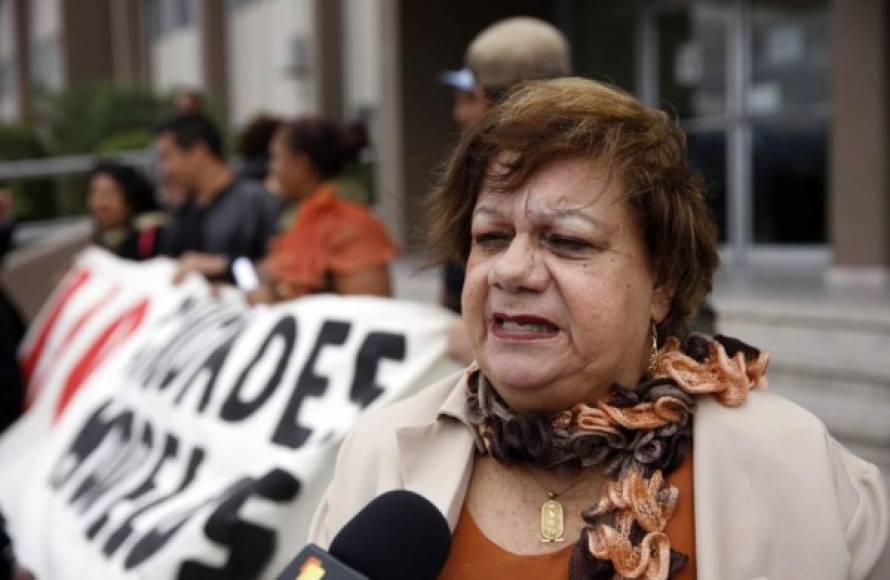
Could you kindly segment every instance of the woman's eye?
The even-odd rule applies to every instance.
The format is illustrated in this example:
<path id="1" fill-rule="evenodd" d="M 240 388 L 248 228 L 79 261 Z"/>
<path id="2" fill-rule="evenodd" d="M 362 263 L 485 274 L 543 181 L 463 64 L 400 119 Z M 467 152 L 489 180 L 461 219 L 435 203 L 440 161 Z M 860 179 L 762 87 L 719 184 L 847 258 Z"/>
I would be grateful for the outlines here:
<path id="1" fill-rule="evenodd" d="M 558 250 L 573 252 L 585 250 L 592 246 L 586 241 L 575 238 L 557 235 L 551 235 L 546 238 L 547 244 Z"/>
<path id="2" fill-rule="evenodd" d="M 474 235 L 474 243 L 481 246 L 496 246 L 508 242 L 509 238 L 508 234 L 504 232 L 494 231 L 484 232 Z"/>

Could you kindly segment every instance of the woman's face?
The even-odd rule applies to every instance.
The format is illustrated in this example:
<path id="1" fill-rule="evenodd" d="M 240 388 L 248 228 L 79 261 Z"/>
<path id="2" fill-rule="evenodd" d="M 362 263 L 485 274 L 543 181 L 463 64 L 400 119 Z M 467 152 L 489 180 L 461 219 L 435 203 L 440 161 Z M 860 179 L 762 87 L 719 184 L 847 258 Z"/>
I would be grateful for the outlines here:
<path id="1" fill-rule="evenodd" d="M 472 242 L 462 299 L 463 315 L 478 364 L 506 402 L 517 412 L 566 410 L 578 402 L 593 402 L 612 384 L 635 385 L 646 367 L 651 347 L 651 320 L 661 321 L 668 312 L 670 293 L 656 287 L 636 219 L 624 198 L 621 181 L 582 159 L 556 161 L 537 172 L 518 191 L 499 193 L 484 187 L 475 206 L 471 229 Z"/>
<path id="2" fill-rule="evenodd" d="M 129 219 L 130 210 L 127 203 L 122 189 L 118 182 L 108 175 L 100 172 L 90 180 L 88 200 L 89 211 L 100 228 L 104 230 L 110 230 L 123 226 Z"/>
<path id="3" fill-rule="evenodd" d="M 299 199 L 312 192 L 306 191 L 310 181 L 309 168 L 309 160 L 305 155 L 291 151 L 287 145 L 283 134 L 279 133 L 272 141 L 270 147 L 270 172 L 273 179 L 277 184 L 280 195 L 287 199 Z"/>

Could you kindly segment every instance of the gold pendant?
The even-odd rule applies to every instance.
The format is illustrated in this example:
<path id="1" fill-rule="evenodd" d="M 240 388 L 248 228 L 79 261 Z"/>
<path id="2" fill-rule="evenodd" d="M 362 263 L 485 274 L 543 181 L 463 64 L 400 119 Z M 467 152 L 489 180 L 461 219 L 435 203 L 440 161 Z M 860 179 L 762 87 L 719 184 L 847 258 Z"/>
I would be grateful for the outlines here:
<path id="1" fill-rule="evenodd" d="M 542 541 L 546 543 L 564 542 L 564 514 L 563 507 L 556 499 L 551 498 L 543 503 L 541 510 L 541 516 L 540 529 L 542 537 Z"/>

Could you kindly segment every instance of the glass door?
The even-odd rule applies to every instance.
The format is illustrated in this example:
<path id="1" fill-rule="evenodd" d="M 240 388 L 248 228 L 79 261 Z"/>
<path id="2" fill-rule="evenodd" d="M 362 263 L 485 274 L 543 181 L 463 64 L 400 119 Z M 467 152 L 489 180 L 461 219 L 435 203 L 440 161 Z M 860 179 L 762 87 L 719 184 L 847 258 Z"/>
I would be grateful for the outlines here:
<path id="1" fill-rule="evenodd" d="M 664 108 L 676 116 L 687 134 L 691 163 L 702 172 L 708 185 L 709 200 L 720 229 L 720 240 L 730 259 L 742 262 L 757 254 L 809 251 L 826 255 L 826 151 L 828 58 L 826 6 L 824 0 L 663 0 L 646 3 L 639 22 L 640 56 L 637 81 L 640 94 L 650 104 Z"/>

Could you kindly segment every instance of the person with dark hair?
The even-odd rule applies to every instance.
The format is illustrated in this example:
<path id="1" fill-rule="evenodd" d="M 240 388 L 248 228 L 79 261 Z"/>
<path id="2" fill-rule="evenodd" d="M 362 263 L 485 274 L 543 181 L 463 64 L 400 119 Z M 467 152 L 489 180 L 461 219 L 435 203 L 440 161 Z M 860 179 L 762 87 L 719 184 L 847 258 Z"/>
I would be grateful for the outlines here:
<path id="1" fill-rule="evenodd" d="M 238 138 L 236 150 L 241 159 L 242 164 L 238 172 L 238 177 L 253 179 L 259 182 L 266 183 L 269 165 L 269 150 L 272 140 L 282 121 L 278 118 L 262 114 L 252 119 L 242 130 Z"/>
<path id="2" fill-rule="evenodd" d="M 25 391 L 17 355 L 18 348 L 25 332 L 25 324 L 17 308 L 2 286 L 0 286 L 0 434 L 4 431 L 22 415 L 24 408 Z M 15 228 L 14 211 L 14 199 L 11 190 L 6 182 L 0 180 L 0 266 L 2 266 L 5 256 L 12 248 L 12 236 Z M 5 580 L 13 577 L 14 563 L 10 542 L 4 531 L 4 519 L 0 513 L 0 580 Z"/>
<path id="3" fill-rule="evenodd" d="M 250 296 L 252 300 L 266 302 L 289 299 L 316 292 L 333 292 L 341 294 L 366 294 L 386 296 L 392 294 L 388 264 L 396 255 L 396 248 L 384 227 L 366 206 L 341 199 L 330 180 L 339 175 L 352 150 L 344 141 L 343 129 L 337 123 L 317 118 L 304 118 L 284 125 L 273 138 L 271 171 L 278 183 L 282 198 L 298 203 L 296 216 L 285 232 L 272 242 L 269 256 L 259 265 L 261 287 Z"/>
<path id="4" fill-rule="evenodd" d="M 93 242 L 125 259 L 144 260 L 156 255 L 162 229 L 166 219 L 155 197 L 152 185 L 142 174 L 132 167 L 112 161 L 100 161 L 90 172 L 88 178 L 88 207 L 94 223 Z"/>
<path id="5" fill-rule="evenodd" d="M 205 100 L 203 94 L 197 90 L 189 88 L 181 88 L 175 92 L 173 99 L 173 107 L 176 113 L 182 115 L 203 113 L 205 109 Z"/>
<path id="6" fill-rule="evenodd" d="M 256 262 L 265 255 L 268 241 L 276 231 L 279 202 L 259 184 L 251 180 L 236 178 L 225 160 L 221 135 L 211 120 L 202 113 L 176 116 L 155 128 L 154 146 L 161 185 L 185 191 L 185 201 L 176 209 L 162 239 L 161 254 L 179 258 L 178 280 L 190 272 L 197 272 L 212 280 L 232 280 L 232 265 L 240 258 Z"/>
<path id="7" fill-rule="evenodd" d="M 430 201 L 429 239 L 435 259 L 456 258 L 468 264 L 461 313 L 468 329 L 474 361 L 464 370 L 365 417 L 342 442 L 332 482 L 315 515 L 308 540 L 324 548 L 371 499 L 392 489 L 410 489 L 435 503 L 452 529 L 451 549 L 439 580 L 625 580 L 750 579 L 865 580 L 879 559 L 888 535 L 887 500 L 881 470 L 842 447 L 813 414 L 765 388 L 770 354 L 735 338 L 687 333 L 687 324 L 710 290 L 719 262 L 716 226 L 699 176 L 688 166 L 684 134 L 665 112 L 646 106 L 624 91 L 585 79 L 565 78 L 523 84 L 473 126 L 454 149 Z"/>

